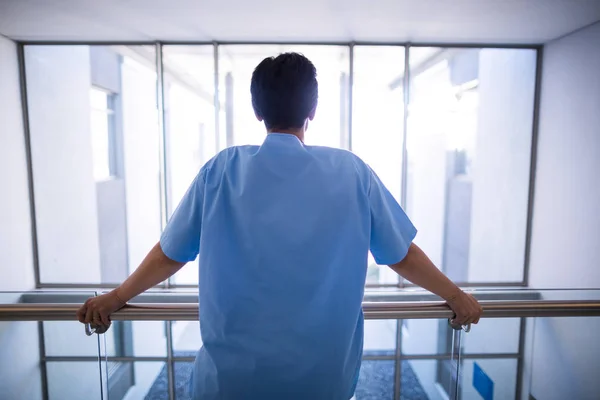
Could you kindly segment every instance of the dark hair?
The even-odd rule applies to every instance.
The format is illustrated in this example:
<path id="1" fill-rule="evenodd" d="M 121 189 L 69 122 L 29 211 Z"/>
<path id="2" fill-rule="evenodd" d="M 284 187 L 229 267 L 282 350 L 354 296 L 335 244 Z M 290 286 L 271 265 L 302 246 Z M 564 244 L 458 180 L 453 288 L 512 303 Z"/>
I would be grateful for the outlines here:
<path id="1" fill-rule="evenodd" d="M 316 77 L 316 68 L 309 59 L 299 53 L 285 53 L 275 57 L 270 57 L 263 60 L 256 68 L 253 73 L 251 83 L 252 104 L 256 114 L 264 120 L 267 129 L 285 129 L 302 127 L 308 117 L 316 108 L 318 100 L 318 85 Z"/>

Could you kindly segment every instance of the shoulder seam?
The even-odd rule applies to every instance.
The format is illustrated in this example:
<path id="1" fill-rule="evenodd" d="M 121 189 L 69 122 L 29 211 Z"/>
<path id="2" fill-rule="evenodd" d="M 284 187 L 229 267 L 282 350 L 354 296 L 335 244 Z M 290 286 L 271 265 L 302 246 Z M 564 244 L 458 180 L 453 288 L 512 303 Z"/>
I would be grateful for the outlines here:
<path id="1" fill-rule="evenodd" d="M 359 177 L 363 177 L 362 176 L 361 168 L 362 170 L 363 168 L 367 171 L 368 175 L 367 190 L 367 195 L 370 196 L 371 186 L 371 173 L 370 175 L 371 170 L 368 164 L 357 155 L 351 151 L 345 150 L 349 155 L 352 159 L 352 161 L 355 167 L 356 171 L 359 175 Z"/>

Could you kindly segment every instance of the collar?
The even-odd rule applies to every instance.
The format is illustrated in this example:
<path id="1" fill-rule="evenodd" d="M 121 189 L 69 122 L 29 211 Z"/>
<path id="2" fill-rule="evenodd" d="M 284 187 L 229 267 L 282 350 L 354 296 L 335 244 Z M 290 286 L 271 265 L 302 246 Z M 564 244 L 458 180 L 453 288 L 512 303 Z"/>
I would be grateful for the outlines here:
<path id="1" fill-rule="evenodd" d="M 266 139 L 265 137 L 265 142 L 270 141 L 286 141 L 295 142 L 300 144 L 303 145 L 303 144 L 299 138 L 295 135 L 287 133 L 278 133 L 274 132 L 272 133 L 268 133 Z"/>

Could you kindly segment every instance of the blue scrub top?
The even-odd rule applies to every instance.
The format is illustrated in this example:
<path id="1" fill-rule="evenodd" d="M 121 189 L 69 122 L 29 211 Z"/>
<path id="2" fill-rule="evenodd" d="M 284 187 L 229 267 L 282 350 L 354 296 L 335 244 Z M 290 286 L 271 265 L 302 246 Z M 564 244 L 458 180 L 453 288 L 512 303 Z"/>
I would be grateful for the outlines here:
<path id="1" fill-rule="evenodd" d="M 361 363 L 363 340 L 363 316 L 361 304 L 363 298 L 369 249 L 378 264 L 393 264 L 403 259 L 417 231 L 400 206 L 371 169 L 353 153 L 338 149 L 304 145 L 295 135 L 270 133 L 261 146 L 231 147 L 221 152 L 202 168 L 170 220 L 159 242 L 168 258 L 181 262 L 193 261 L 199 254 L 199 291 L 200 323 L 203 345 L 196 358 L 191 385 L 192 399 L 308 399 L 347 400 L 353 396 Z"/>

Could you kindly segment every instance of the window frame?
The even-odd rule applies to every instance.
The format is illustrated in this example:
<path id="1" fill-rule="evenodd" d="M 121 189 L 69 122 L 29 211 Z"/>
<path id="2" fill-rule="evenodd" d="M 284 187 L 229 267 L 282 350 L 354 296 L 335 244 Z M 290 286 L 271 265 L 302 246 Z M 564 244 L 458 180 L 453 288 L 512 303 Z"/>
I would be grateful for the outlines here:
<path id="1" fill-rule="evenodd" d="M 535 83 L 528 199 L 525 252 L 522 281 L 516 282 L 456 282 L 460 287 L 490 287 L 494 286 L 521 287 L 528 287 L 532 216 L 537 145 L 542 58 L 543 45 L 535 44 L 489 43 L 421 43 L 399 42 L 371 42 L 367 41 L 347 42 L 331 42 L 273 41 L 258 42 L 252 41 L 221 41 L 207 42 L 203 41 L 189 42 L 149 42 L 145 41 L 139 42 L 115 41 L 95 42 L 41 41 L 19 41 L 17 47 L 19 62 L 26 134 L 27 139 L 29 180 L 32 181 L 31 162 L 31 148 L 29 140 L 29 129 L 27 109 L 24 47 L 42 45 L 73 46 L 77 45 L 136 46 L 152 45 L 155 49 L 156 64 L 158 77 L 157 86 L 157 107 L 159 116 L 160 144 L 160 157 L 163 164 L 166 153 L 164 135 L 164 126 L 163 71 L 162 46 L 182 45 L 189 46 L 212 46 L 214 51 L 213 58 L 215 64 L 214 73 L 214 88 L 215 124 L 217 140 L 221 129 L 219 122 L 219 112 L 222 102 L 219 93 L 219 47 L 227 45 L 266 45 L 347 46 L 350 52 L 349 61 L 348 121 L 348 136 L 349 149 L 352 150 L 352 87 L 354 72 L 354 47 L 359 46 L 391 46 L 404 48 L 406 54 L 404 63 L 409 64 L 411 48 L 436 47 L 451 49 L 486 48 L 505 49 L 528 49 L 536 51 Z M 49 283 L 39 282 L 39 264 L 35 263 L 36 288 L 111 287 L 117 285 L 111 283 L 86 285 L 65 283 Z M 399 281 L 398 284 L 365 284 L 368 289 L 414 287 L 410 283 Z M 197 285 L 173 284 L 169 282 L 161 286 L 173 288 L 195 288 Z M 163 192 L 167 189 L 165 165 L 160 171 Z M 116 158 L 111 156 L 111 174 L 118 175 Z M 407 97 L 410 97 L 410 75 L 404 81 L 408 84 Z M 405 125 L 402 133 L 406 138 L 406 125 L 407 113 L 404 114 Z M 118 103 L 117 94 L 113 94 L 113 107 Z M 165 193 L 161 193 L 163 207 L 166 207 Z M 111 135 L 115 135 L 114 118 L 111 119 L 113 127 Z M 34 246 L 34 259 L 37 259 L 37 246 Z M 166 225 L 167 212 L 165 209 L 163 220 Z M 32 208 L 33 225 L 35 223 L 35 212 Z M 401 205 L 405 206 L 406 200 L 402 198 Z M 35 229 L 32 236 L 36 244 Z M 403 176 L 407 169 L 403 165 Z"/>

